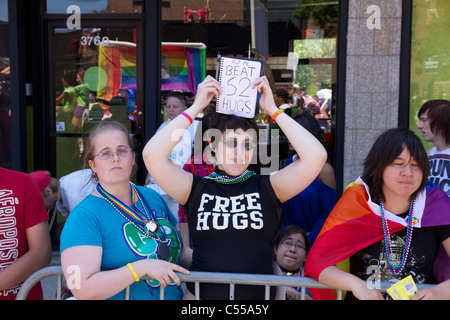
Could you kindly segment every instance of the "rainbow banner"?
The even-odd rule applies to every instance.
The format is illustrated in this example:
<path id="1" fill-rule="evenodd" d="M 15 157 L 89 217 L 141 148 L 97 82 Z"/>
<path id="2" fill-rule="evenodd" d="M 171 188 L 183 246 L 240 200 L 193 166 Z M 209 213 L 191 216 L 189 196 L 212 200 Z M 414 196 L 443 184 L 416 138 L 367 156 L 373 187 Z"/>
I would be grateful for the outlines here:
<path id="1" fill-rule="evenodd" d="M 162 46 L 161 69 L 161 91 L 181 90 L 191 92 L 195 95 L 198 84 L 206 77 L 206 48 L 197 48 L 178 46 Z"/>
<path id="2" fill-rule="evenodd" d="M 127 46 L 119 46 L 120 56 L 121 80 L 121 89 L 127 89 L 126 84 L 134 84 L 137 82 L 136 77 L 136 48 Z"/>
<path id="3" fill-rule="evenodd" d="M 105 81 L 98 81 L 97 96 L 99 98 L 108 101 L 117 95 L 120 89 L 127 89 L 129 84 L 136 84 L 136 48 L 127 46 L 105 46 L 99 45 L 99 52 L 98 65 L 101 70 L 102 75 L 99 74 L 99 78 L 106 73 L 106 77 Z"/>
<path id="4" fill-rule="evenodd" d="M 100 45 L 99 48 L 99 52 L 98 63 L 99 69 L 103 69 L 106 74 L 106 81 L 98 81 L 99 85 L 97 92 L 97 96 L 99 99 L 103 99 L 107 101 L 111 100 L 115 96 L 117 95 L 120 88 L 121 82 L 121 65 L 120 52 L 119 47 L 106 46 Z M 99 74 L 99 78 L 104 75 Z"/>

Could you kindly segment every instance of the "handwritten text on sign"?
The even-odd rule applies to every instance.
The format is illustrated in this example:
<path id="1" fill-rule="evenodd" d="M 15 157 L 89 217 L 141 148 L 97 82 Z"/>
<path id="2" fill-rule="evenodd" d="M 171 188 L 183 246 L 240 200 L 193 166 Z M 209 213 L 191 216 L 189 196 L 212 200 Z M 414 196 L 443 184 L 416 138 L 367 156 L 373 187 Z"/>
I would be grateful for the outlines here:
<path id="1" fill-rule="evenodd" d="M 256 104 L 257 90 L 252 88 L 253 83 L 261 74 L 261 62 L 253 60 L 234 59 L 226 57 L 222 57 L 220 76 L 219 78 L 221 83 L 222 94 L 220 95 L 216 109 L 217 112 L 227 114 L 231 114 L 243 117 L 250 118 L 254 117 Z"/>

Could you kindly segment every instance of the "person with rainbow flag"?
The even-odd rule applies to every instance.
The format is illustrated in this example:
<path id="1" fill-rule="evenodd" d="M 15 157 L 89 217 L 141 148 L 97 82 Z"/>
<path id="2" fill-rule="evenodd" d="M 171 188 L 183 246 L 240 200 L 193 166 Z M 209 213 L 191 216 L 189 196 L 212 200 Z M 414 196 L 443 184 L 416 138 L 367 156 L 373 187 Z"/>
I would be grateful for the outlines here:
<path id="1" fill-rule="evenodd" d="M 379 136 L 366 157 L 362 176 L 347 188 L 326 221 L 307 258 L 305 268 L 305 275 L 313 278 L 330 287 L 347 291 L 346 298 L 369 299 L 384 299 L 385 297 L 377 287 L 377 281 L 394 282 L 411 275 L 415 283 L 437 284 L 438 285 L 417 292 L 412 299 L 450 299 L 450 278 L 438 284 L 433 271 L 441 244 L 450 257 L 450 200 L 445 193 L 427 181 L 429 166 L 427 154 L 419 138 L 412 131 L 405 129 L 397 128 L 388 130 Z M 331 299 L 335 298 L 332 290 L 310 290 L 314 299 Z M 347 269 L 342 265 L 350 265 Z"/>

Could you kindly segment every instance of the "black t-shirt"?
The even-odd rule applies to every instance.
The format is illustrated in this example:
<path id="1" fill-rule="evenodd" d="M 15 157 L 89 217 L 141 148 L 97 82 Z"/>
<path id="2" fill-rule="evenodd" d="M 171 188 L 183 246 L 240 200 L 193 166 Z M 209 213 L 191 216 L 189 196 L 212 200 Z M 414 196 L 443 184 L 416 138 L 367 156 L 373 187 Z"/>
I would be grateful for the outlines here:
<path id="1" fill-rule="evenodd" d="M 270 183 L 269 176 L 255 176 L 241 183 L 227 185 L 193 175 L 194 179 L 191 194 L 185 206 L 188 219 L 189 230 L 193 245 L 193 259 L 190 270 L 195 271 L 237 273 L 272 274 L 272 266 L 273 262 L 272 251 L 273 241 L 278 228 L 277 209 L 280 204 Z M 200 299 L 229 299 L 229 285 L 207 284 L 200 284 Z M 256 286 L 244 286 L 236 285 L 235 290 L 235 299 L 264 299 L 264 287 Z M 194 294 L 194 283 L 187 283 L 188 289 Z"/>
<path id="2" fill-rule="evenodd" d="M 450 236 L 450 225 L 442 226 L 413 228 L 411 243 L 405 266 L 399 274 L 395 275 L 389 270 L 387 260 L 385 243 L 384 239 L 373 244 L 359 251 L 350 258 L 350 273 L 351 273 L 366 281 L 371 285 L 376 287 L 376 281 L 389 282 L 395 282 L 411 275 L 416 284 L 435 284 L 436 280 L 433 273 L 433 266 L 439 250 L 440 244 Z M 392 265 L 397 266 L 401 261 L 406 239 L 406 227 L 398 232 L 390 235 L 390 259 Z M 354 298 L 350 291 L 347 297 L 350 299 Z M 405 219 L 407 212 L 401 215 Z"/>

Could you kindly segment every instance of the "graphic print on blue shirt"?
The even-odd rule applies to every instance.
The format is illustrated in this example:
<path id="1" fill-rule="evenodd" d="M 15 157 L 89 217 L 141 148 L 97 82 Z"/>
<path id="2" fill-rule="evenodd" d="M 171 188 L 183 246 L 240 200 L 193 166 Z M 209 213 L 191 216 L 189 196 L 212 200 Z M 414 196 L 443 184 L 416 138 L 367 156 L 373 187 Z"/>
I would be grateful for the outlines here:
<path id="1" fill-rule="evenodd" d="M 159 224 L 159 228 L 164 228 L 165 234 L 165 240 L 162 232 L 159 230 L 156 232 L 157 236 L 163 239 L 162 241 L 158 241 L 146 235 L 129 222 L 125 223 L 123 227 L 123 234 L 127 244 L 130 248 L 137 256 L 146 258 L 147 259 L 153 259 L 164 260 L 175 264 L 178 262 L 178 258 L 182 250 L 182 243 L 180 239 L 179 233 L 175 230 L 170 222 L 162 217 L 158 217 L 157 220 Z M 159 287 L 160 285 L 158 281 L 154 280 L 146 280 L 147 284 L 152 287 Z M 173 281 L 170 285 L 176 285 Z M 167 249 L 168 248 L 170 253 L 166 253 Z"/>

